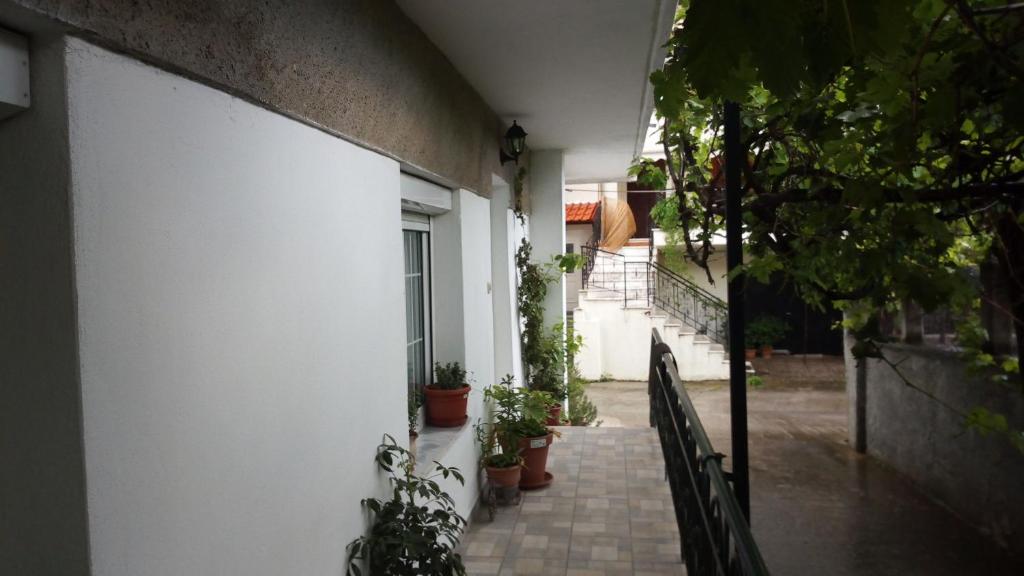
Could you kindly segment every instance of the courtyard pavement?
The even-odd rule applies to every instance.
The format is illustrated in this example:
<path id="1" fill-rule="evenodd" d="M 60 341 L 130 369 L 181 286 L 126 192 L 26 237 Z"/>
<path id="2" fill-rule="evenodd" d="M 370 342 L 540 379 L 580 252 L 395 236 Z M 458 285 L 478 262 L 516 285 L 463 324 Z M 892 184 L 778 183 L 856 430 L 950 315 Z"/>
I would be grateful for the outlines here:
<path id="1" fill-rule="evenodd" d="M 468 534 L 462 539 L 462 552 L 469 575 L 603 576 L 608 575 L 662 576 L 686 574 L 681 562 L 680 546 L 657 438 L 652 430 L 637 428 L 560 428 L 562 436 L 551 447 L 548 469 L 555 477 L 553 484 L 545 489 L 524 493 L 519 505 L 499 508 L 494 520 L 490 521 L 485 510 L 477 510 Z"/>
<path id="2" fill-rule="evenodd" d="M 854 453 L 846 442 L 846 396 L 842 386 L 842 360 L 785 358 L 754 362 L 766 385 L 749 391 L 749 429 L 753 531 L 772 575 L 880 576 L 1024 575 L 1024 565 L 942 506 L 923 495 L 908 480 L 874 458 Z M 680 562 L 679 542 L 656 436 L 647 426 L 647 384 L 638 382 L 592 383 L 587 390 L 604 422 L 601 428 L 564 428 L 552 448 L 549 466 L 556 478 L 549 488 L 525 494 L 519 505 L 501 508 L 494 522 L 477 513 L 461 548 L 470 575 L 532 574 L 569 576 L 686 574 Z M 688 391 L 717 451 L 730 454 L 728 386 L 723 382 L 686 383 Z"/>

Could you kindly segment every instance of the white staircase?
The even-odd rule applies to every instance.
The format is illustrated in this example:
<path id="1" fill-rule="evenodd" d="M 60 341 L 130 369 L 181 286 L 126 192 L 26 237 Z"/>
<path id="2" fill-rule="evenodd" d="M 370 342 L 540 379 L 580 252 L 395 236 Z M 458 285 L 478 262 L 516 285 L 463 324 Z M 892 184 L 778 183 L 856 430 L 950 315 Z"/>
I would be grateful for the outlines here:
<path id="1" fill-rule="evenodd" d="M 651 270 L 648 264 L 648 248 L 626 246 L 616 255 L 594 257 L 586 289 L 580 291 L 579 303 L 573 314 L 574 330 L 584 338 L 584 348 L 578 357 L 582 377 L 589 379 L 610 378 L 620 380 L 644 380 L 648 378 L 651 329 L 656 328 L 675 355 L 680 375 L 683 380 L 716 380 L 729 379 L 729 364 L 724 347 L 667 312 L 656 307 L 649 285 Z"/>

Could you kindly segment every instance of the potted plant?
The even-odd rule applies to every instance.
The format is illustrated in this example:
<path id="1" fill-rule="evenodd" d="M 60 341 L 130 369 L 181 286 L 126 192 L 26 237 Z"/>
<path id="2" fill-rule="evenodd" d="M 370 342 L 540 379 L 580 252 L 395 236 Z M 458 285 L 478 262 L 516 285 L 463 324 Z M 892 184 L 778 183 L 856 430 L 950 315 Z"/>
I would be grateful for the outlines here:
<path id="1" fill-rule="evenodd" d="M 549 393 L 537 390 L 519 389 L 519 416 L 514 426 L 514 433 L 523 464 L 523 469 L 519 486 L 525 490 L 540 488 L 549 485 L 553 479 L 552 475 L 546 471 L 547 456 L 555 433 L 547 427 L 550 406 L 554 401 Z"/>
<path id="2" fill-rule="evenodd" d="M 409 450 L 414 460 L 416 453 L 416 442 L 418 438 L 419 409 L 422 404 L 421 396 L 418 393 L 414 392 L 409 394 L 408 405 L 409 444 Z"/>
<path id="3" fill-rule="evenodd" d="M 552 475 L 546 472 L 546 464 L 549 447 L 557 433 L 548 429 L 546 424 L 549 408 L 554 401 L 548 393 L 542 391 L 514 387 L 512 376 L 507 376 L 498 384 L 485 390 L 485 397 L 497 404 L 497 414 L 493 426 L 496 442 L 503 454 L 516 454 L 521 467 L 519 487 L 526 490 L 547 486 L 553 479 Z"/>
<path id="4" fill-rule="evenodd" d="M 534 361 L 529 367 L 529 389 L 545 392 L 551 396 L 552 400 L 548 408 L 548 417 L 545 423 L 550 426 L 557 426 L 561 424 L 561 411 L 568 392 L 566 384 L 566 358 L 567 346 L 581 346 L 581 338 L 564 339 L 563 325 L 559 323 L 552 330 L 551 334 L 540 336 Z"/>
<path id="5" fill-rule="evenodd" d="M 425 388 L 427 425 L 442 427 L 459 427 L 467 421 L 467 403 L 471 388 L 467 381 L 467 374 L 457 361 L 443 365 L 435 362 L 435 382 Z"/>
<path id="6" fill-rule="evenodd" d="M 375 461 L 378 467 L 388 475 L 392 491 L 389 499 L 369 498 L 362 500 L 363 507 L 370 513 L 372 522 L 369 533 L 354 540 L 348 546 L 348 564 L 346 572 L 347 576 L 362 576 L 364 566 L 371 575 L 398 575 L 409 574 L 442 576 L 465 575 L 466 571 L 460 554 L 456 553 L 460 535 L 467 525 L 466 520 L 458 514 L 453 499 L 439 487 L 438 479 L 452 477 L 464 485 L 464 480 L 459 470 L 436 463 L 432 474 L 425 477 L 415 475 L 415 465 L 409 452 L 397 444 L 391 436 L 385 435 L 383 443 L 378 447 Z"/>
<path id="7" fill-rule="evenodd" d="M 788 330 L 788 325 L 782 320 L 776 317 L 768 315 L 762 315 L 757 318 L 748 325 L 745 334 L 748 342 L 748 346 L 752 346 L 760 348 L 761 356 L 766 359 L 771 359 L 773 352 L 773 344 L 782 338 Z"/>
<path id="8" fill-rule="evenodd" d="M 493 407 L 491 423 L 477 424 L 477 438 L 481 446 L 481 456 L 480 463 L 492 485 L 499 487 L 512 487 L 520 483 L 522 458 L 519 453 L 518 440 L 515 433 L 520 411 L 520 395 L 512 385 L 512 376 L 508 375 L 502 380 L 500 385 L 487 388 L 484 393 L 486 402 Z"/>

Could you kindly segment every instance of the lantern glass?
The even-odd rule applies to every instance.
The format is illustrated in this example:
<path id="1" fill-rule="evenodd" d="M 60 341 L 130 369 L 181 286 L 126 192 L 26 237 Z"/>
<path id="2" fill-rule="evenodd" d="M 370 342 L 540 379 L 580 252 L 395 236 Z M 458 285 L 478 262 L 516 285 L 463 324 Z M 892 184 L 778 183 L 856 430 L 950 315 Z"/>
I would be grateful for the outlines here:
<path id="1" fill-rule="evenodd" d="M 506 141 L 510 154 L 514 157 L 521 155 L 525 148 L 525 142 L 527 134 L 514 120 L 512 128 L 511 126 L 506 133 Z"/>

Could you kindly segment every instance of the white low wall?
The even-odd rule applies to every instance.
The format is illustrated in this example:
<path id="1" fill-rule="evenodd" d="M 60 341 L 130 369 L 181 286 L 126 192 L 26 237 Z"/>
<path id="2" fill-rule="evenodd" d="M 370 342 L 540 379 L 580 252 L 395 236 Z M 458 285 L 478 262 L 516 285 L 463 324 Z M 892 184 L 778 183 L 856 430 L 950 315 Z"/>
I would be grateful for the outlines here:
<path id="1" fill-rule="evenodd" d="M 583 292 L 574 319 L 577 334 L 583 337 L 584 346 L 578 358 L 581 377 L 588 379 L 609 378 L 617 380 L 647 380 L 652 329 L 657 329 L 665 342 L 670 346 L 677 360 L 680 376 L 684 381 L 728 379 L 728 366 L 722 346 L 713 343 L 703 336 L 696 335 L 693 330 L 655 309 L 641 308 L 624 308 L 621 299 L 592 298 Z"/>
<path id="2" fill-rule="evenodd" d="M 584 296 L 581 300 L 581 309 L 574 317 L 574 325 L 577 333 L 583 337 L 584 347 L 578 359 L 582 378 L 591 380 L 603 377 L 610 377 L 617 380 L 644 380 L 648 378 L 651 329 L 650 317 L 642 311 L 623 308 L 620 300 L 587 300 Z"/>

